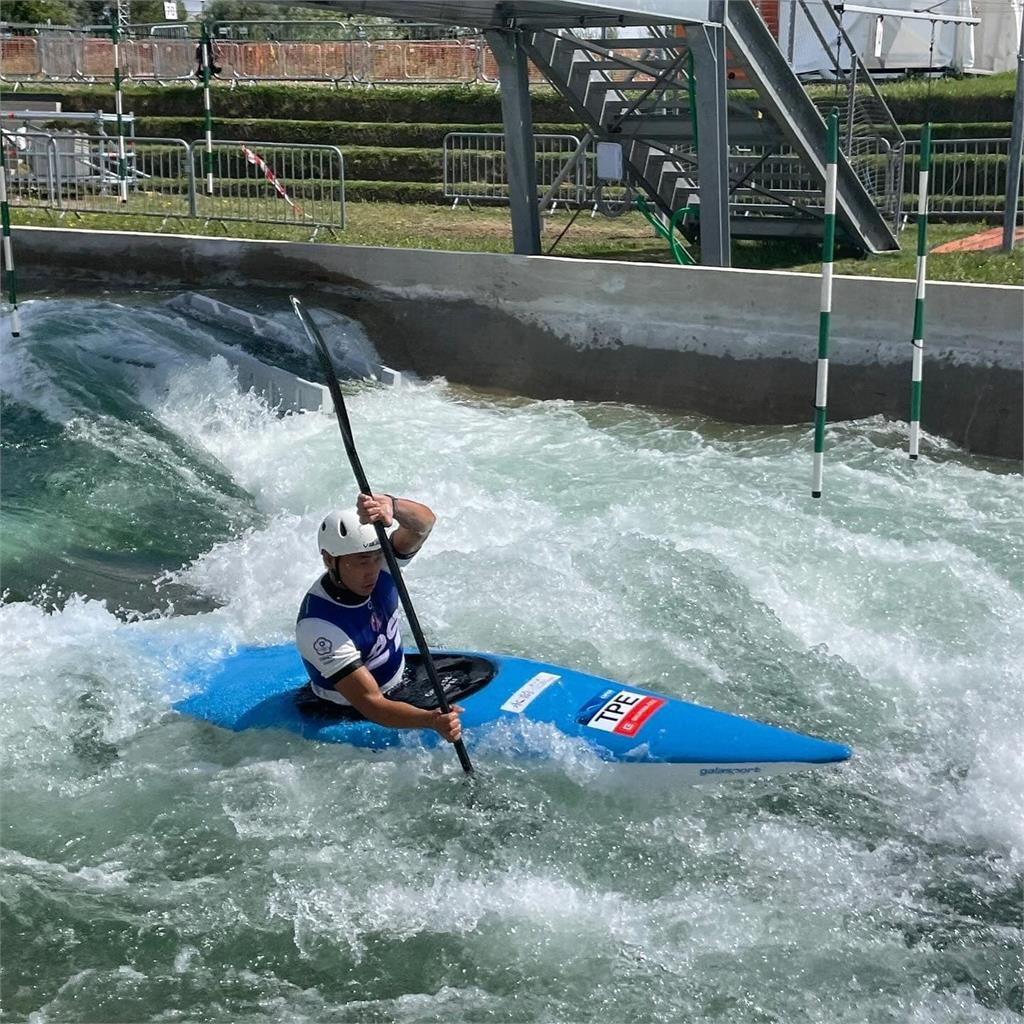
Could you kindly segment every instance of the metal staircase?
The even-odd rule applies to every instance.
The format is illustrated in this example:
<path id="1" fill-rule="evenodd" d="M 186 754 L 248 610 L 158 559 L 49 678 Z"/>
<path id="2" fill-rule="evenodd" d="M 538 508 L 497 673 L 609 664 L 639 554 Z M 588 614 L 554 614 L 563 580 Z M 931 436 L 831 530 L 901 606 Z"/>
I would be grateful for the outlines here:
<path id="1" fill-rule="evenodd" d="M 802 86 L 750 0 L 730 0 L 726 25 L 728 52 L 729 217 L 733 238 L 821 237 L 824 202 L 825 129 L 821 114 L 839 105 L 843 127 L 837 198 L 837 220 L 840 231 L 854 245 L 874 252 L 899 249 L 894 233 L 900 211 L 903 137 L 862 64 L 851 59 L 848 75 L 832 77 L 840 91 L 825 97 L 821 113 Z M 579 37 L 572 29 L 532 32 L 525 41 L 527 53 L 598 139 L 622 143 L 630 183 L 647 192 L 666 218 L 684 206 L 699 210 L 697 105 L 701 100 L 701 84 L 693 77 L 686 26 L 659 26 L 604 42 Z M 691 238 L 699 233 L 699 216 L 684 219 L 684 230 Z"/>

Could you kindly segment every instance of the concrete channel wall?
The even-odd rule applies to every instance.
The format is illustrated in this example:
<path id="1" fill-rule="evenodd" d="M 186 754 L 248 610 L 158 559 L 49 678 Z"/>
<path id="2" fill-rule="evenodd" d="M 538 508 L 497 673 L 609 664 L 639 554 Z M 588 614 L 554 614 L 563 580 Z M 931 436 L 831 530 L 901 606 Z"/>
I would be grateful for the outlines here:
<path id="1" fill-rule="evenodd" d="M 360 320 L 386 363 L 425 375 L 440 374 L 454 382 L 537 397 L 620 401 L 695 412 L 743 423 L 808 423 L 812 421 L 820 282 L 816 275 L 611 262 L 41 228 L 19 228 L 13 233 L 19 268 L 28 291 L 90 286 L 207 289 L 225 286 L 294 289 L 309 304 L 335 308 Z M 1024 287 L 934 283 L 929 285 L 922 427 L 974 452 L 1017 459 L 1022 457 Z M 882 415 L 906 421 L 908 413 L 914 283 L 908 280 L 837 277 L 834 284 L 829 421 Z"/>

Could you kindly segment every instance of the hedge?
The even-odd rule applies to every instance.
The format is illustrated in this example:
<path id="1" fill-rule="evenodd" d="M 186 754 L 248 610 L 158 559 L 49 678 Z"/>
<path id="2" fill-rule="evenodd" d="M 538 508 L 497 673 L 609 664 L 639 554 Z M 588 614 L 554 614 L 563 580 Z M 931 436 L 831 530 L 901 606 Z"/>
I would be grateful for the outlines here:
<path id="1" fill-rule="evenodd" d="M 444 136 L 451 132 L 503 132 L 502 124 L 434 124 L 292 120 L 269 118 L 226 119 L 218 117 L 215 109 L 214 133 L 217 138 L 245 141 L 282 142 L 331 145 L 418 148 L 442 148 Z M 136 135 L 193 140 L 203 136 L 204 126 L 202 117 L 167 117 L 148 116 L 136 118 Z M 579 126 L 562 124 L 535 124 L 535 131 L 545 133 L 581 135 Z"/>
<path id="2" fill-rule="evenodd" d="M 220 84 L 213 89 L 212 104 L 214 112 L 225 118 L 259 118 L 273 111 L 277 117 L 288 120 L 411 122 L 475 124 L 493 124 L 502 121 L 500 97 L 492 87 L 468 86 L 347 88 L 301 85 L 245 85 L 232 88 Z M 202 90 L 192 86 L 130 86 L 125 88 L 125 107 L 139 116 L 189 117 L 202 113 Z M 109 86 L 54 86 L 47 89 L 61 93 L 65 111 L 113 110 L 113 89 Z M 566 103 L 550 89 L 531 91 L 534 121 L 563 122 L 569 113 Z"/>
<path id="3" fill-rule="evenodd" d="M 1006 156 L 992 154 L 970 158 L 966 173 L 961 173 L 965 158 L 960 154 L 938 154 L 933 157 L 930 178 L 932 189 L 941 188 L 944 195 L 975 196 L 974 187 L 981 182 L 993 193 L 1005 196 L 1008 160 Z M 915 180 L 919 170 L 919 159 L 913 155 L 905 164 L 905 176 L 911 176 L 909 180 Z"/>
<path id="4" fill-rule="evenodd" d="M 214 88 L 213 110 L 224 118 L 259 118 L 273 110 L 280 119 L 294 120 L 492 125 L 501 122 L 500 96 L 491 86 L 347 87 L 336 89 L 327 86 L 271 84 L 229 86 L 220 83 Z M 1012 72 L 994 76 L 926 81 L 914 80 L 881 83 L 879 89 L 898 123 L 913 124 L 931 122 L 1008 122 L 1012 116 L 1014 77 Z M 201 113 L 202 91 L 191 85 L 154 87 L 130 84 L 125 91 L 127 108 L 139 116 L 193 117 Z M 60 93 L 67 111 L 113 110 L 113 92 L 110 86 L 66 86 L 46 84 L 47 93 Z M 566 102 L 550 89 L 531 90 L 534 121 L 560 124 L 571 118 Z M 813 98 L 826 101 L 835 89 L 828 85 L 813 85 L 807 90 Z M 754 94 L 743 91 L 729 94 L 738 100 Z"/>
<path id="5" fill-rule="evenodd" d="M 452 202 L 445 199 L 441 182 L 434 184 L 414 182 L 370 181 L 351 180 L 346 182 L 346 199 L 354 201 L 405 203 L 441 204 Z"/>

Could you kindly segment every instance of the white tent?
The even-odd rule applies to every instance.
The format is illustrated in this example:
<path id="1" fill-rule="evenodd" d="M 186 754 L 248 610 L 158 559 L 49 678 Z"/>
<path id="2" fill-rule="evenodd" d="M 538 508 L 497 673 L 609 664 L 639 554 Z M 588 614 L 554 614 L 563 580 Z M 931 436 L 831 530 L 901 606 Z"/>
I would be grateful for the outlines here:
<path id="1" fill-rule="evenodd" d="M 1015 69 L 1024 0 L 860 0 L 840 6 L 842 27 L 869 70 L 904 70 L 942 68 L 987 73 Z M 828 53 L 836 51 L 837 27 L 821 6 L 830 0 L 796 0 L 780 4 L 779 43 L 799 75 L 817 72 L 827 74 L 834 64 Z M 978 25 L 944 19 L 978 19 Z"/>
<path id="2" fill-rule="evenodd" d="M 981 22 L 973 31 L 973 63 L 964 65 L 965 70 L 996 72 L 1016 69 L 1018 48 L 1024 11 L 1024 0 L 974 0 L 974 9 Z"/>

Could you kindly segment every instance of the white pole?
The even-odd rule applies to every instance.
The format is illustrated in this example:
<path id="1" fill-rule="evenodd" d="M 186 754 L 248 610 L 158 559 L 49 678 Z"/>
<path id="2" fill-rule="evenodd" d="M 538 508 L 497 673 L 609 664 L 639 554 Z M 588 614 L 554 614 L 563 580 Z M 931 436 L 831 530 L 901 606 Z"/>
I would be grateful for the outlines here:
<path id="1" fill-rule="evenodd" d="M 16 276 L 14 266 L 10 227 L 10 214 L 8 200 L 6 174 L 6 142 L 0 130 L 0 224 L 2 224 L 2 245 L 3 261 L 9 302 L 12 308 L 12 318 L 11 329 L 13 338 L 20 336 L 20 319 L 17 301 Z"/>
<path id="2" fill-rule="evenodd" d="M 828 119 L 826 179 L 819 324 L 819 338 L 815 402 L 814 448 L 812 467 L 812 497 L 820 499 L 822 492 L 825 423 L 827 414 L 828 356 L 831 316 L 837 182 L 839 115 L 834 109 Z"/>
<path id="3" fill-rule="evenodd" d="M 204 102 L 205 137 L 206 187 L 207 194 L 212 196 L 214 192 L 212 134 L 212 115 L 210 85 L 210 58 L 212 46 L 206 22 L 202 22 L 201 27 L 201 38 L 200 45 Z"/>
<path id="4" fill-rule="evenodd" d="M 922 130 L 918 193 L 918 209 L 917 213 L 918 231 L 917 264 L 915 306 L 912 346 L 912 369 L 909 441 L 909 456 L 912 461 L 919 458 L 919 446 L 922 391 L 924 331 L 927 263 L 927 227 L 929 178 L 931 151 L 931 123 L 926 123 Z"/>
<path id="5" fill-rule="evenodd" d="M 125 141 L 123 123 L 123 101 L 122 84 L 119 53 L 119 28 L 116 14 L 111 13 L 111 33 L 113 52 L 115 96 L 115 108 L 117 128 L 118 165 L 118 188 L 120 201 L 126 203 L 128 198 L 128 190 Z"/>

